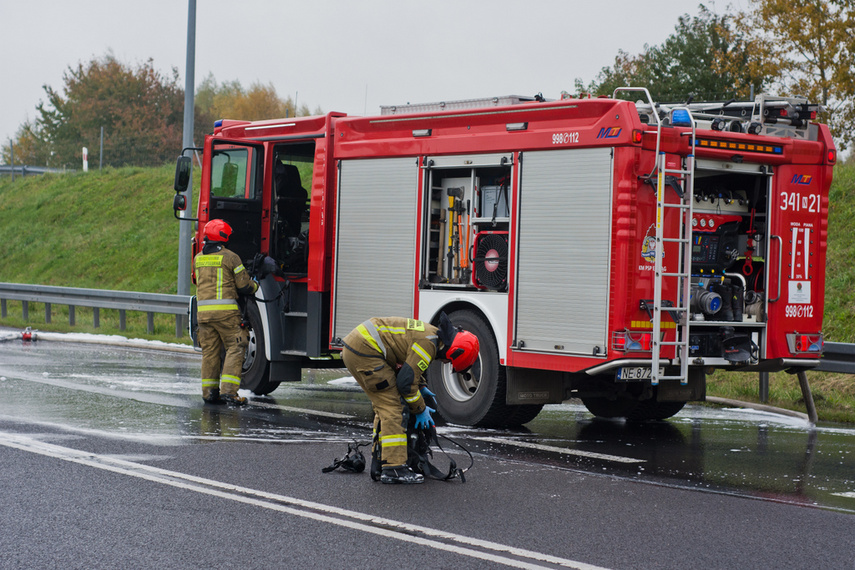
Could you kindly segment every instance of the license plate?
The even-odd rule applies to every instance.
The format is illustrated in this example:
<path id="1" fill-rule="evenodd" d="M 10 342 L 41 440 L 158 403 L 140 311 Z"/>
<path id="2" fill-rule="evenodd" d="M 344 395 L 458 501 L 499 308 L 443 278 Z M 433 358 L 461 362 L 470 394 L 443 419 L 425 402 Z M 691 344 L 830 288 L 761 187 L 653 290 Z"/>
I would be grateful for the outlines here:
<path id="1" fill-rule="evenodd" d="M 649 380 L 651 377 L 652 367 L 623 367 L 618 369 L 617 376 L 617 380 L 622 381 L 640 381 Z M 664 367 L 659 367 L 659 376 L 664 376 Z"/>

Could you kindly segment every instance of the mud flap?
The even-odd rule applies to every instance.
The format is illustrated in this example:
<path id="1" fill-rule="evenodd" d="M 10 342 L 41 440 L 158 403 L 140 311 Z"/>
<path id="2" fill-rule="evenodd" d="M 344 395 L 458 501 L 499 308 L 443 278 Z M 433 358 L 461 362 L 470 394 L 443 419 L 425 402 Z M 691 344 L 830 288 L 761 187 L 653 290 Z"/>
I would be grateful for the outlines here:
<path id="1" fill-rule="evenodd" d="M 706 394 L 706 389 L 705 372 L 703 368 L 697 367 L 689 367 L 688 371 L 687 384 L 684 385 L 677 381 L 663 381 L 658 386 L 656 400 L 660 402 L 684 401 L 701 401 L 705 400 Z"/>

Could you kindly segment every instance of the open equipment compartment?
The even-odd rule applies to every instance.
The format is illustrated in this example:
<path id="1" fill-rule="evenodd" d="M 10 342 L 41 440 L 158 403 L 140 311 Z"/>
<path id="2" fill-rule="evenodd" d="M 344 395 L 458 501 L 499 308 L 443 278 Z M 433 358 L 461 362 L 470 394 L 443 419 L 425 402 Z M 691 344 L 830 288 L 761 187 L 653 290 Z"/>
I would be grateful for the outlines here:
<path id="1" fill-rule="evenodd" d="M 420 287 L 424 289 L 456 288 L 501 291 L 507 290 L 508 263 L 508 246 L 510 219 L 512 157 L 508 155 L 490 155 L 474 157 L 435 157 L 425 159 L 425 216 Z"/>

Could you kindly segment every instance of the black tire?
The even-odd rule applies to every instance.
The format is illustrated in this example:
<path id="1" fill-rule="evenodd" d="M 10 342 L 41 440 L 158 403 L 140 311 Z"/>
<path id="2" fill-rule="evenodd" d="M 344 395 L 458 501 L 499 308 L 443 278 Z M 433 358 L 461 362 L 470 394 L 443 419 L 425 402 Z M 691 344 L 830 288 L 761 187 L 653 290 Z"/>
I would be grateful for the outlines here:
<path id="1" fill-rule="evenodd" d="M 596 416 L 604 418 L 610 418 L 625 417 L 637 407 L 639 403 L 638 400 L 627 398 L 621 398 L 611 399 L 604 397 L 585 397 L 581 400 L 589 412 Z"/>
<path id="2" fill-rule="evenodd" d="M 245 315 L 248 325 L 247 329 L 249 336 L 249 341 L 242 371 L 241 387 L 250 390 L 257 395 L 266 395 L 273 392 L 281 382 L 270 380 L 270 364 L 265 355 L 265 344 L 261 319 L 259 309 L 256 303 L 252 301 L 247 301 Z"/>
<path id="3" fill-rule="evenodd" d="M 626 419 L 634 421 L 657 420 L 663 420 L 673 416 L 682 410 L 686 403 L 678 401 L 676 402 L 671 401 L 659 402 L 651 399 L 639 402 L 637 406 L 628 413 L 627 412 Z"/>
<path id="4" fill-rule="evenodd" d="M 479 356 L 467 375 L 453 373 L 450 363 L 437 361 L 427 370 L 429 388 L 435 393 L 439 413 L 446 422 L 461 425 L 485 427 L 503 427 L 516 426 L 531 420 L 543 407 L 539 405 L 511 406 L 506 404 L 506 376 L 505 367 L 499 364 L 497 343 L 488 324 L 475 312 L 468 310 L 452 312 L 449 317 L 453 324 L 473 333 L 478 337 L 480 346 Z"/>
<path id="5" fill-rule="evenodd" d="M 534 420 L 539 414 L 543 408 L 544 404 L 530 404 L 526 405 L 506 406 L 514 409 L 510 416 L 507 419 L 505 425 L 509 427 L 520 426 Z"/>

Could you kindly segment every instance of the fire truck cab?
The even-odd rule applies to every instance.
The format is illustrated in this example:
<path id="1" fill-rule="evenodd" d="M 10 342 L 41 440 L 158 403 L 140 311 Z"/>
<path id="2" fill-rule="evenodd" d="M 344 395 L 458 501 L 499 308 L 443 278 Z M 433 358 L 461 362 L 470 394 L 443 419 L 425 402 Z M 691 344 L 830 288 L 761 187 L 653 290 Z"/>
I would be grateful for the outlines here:
<path id="1" fill-rule="evenodd" d="M 245 310 L 252 331 L 242 386 L 259 394 L 271 393 L 282 381 L 300 381 L 303 368 L 340 366 L 341 337 L 371 316 L 409 316 L 436 323 L 441 312 L 480 338 L 481 354 L 469 374 L 458 374 L 437 361 L 428 370 L 428 383 L 447 422 L 464 425 L 503 426 L 527 423 L 547 404 L 578 397 L 595 416 L 662 419 L 677 413 L 687 401 L 704 400 L 706 375 L 715 370 L 772 371 L 815 367 L 821 354 L 828 196 L 836 154 L 827 126 L 814 122 L 818 107 L 799 99 L 761 97 L 751 102 L 668 105 L 654 103 L 645 89 L 631 89 L 607 98 L 558 100 L 512 97 L 386 108 L 376 117 L 350 117 L 340 114 L 254 122 L 222 120 L 205 139 L 195 252 L 207 220 L 223 218 L 234 230 L 229 246 L 259 278 L 261 288 Z M 265 257 L 274 259 L 275 269 L 259 270 Z"/>

